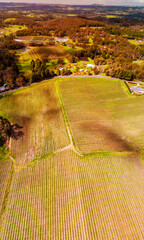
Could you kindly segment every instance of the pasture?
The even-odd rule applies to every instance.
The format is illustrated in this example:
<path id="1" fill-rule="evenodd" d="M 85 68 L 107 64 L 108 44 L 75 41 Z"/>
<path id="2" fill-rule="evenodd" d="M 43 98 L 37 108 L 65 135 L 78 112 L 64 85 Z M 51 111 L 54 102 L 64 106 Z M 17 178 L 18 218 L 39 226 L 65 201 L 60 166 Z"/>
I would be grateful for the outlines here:
<path id="1" fill-rule="evenodd" d="M 18 239 L 69 239 L 73 240 L 92 239 L 143 239 L 143 182 L 142 184 L 143 172 L 142 163 L 139 157 L 135 155 L 115 156 L 107 156 L 84 158 L 79 157 L 69 150 L 62 153 L 57 154 L 53 157 L 47 158 L 36 164 L 15 173 L 8 203 L 9 208 L 7 210 L 4 223 L 1 230 L 1 240 Z"/>
<path id="2" fill-rule="evenodd" d="M 15 33 L 20 30 L 26 29 L 27 27 L 20 25 L 10 25 L 9 27 L 1 28 L 0 29 L 0 35 L 2 36 L 11 34 Z"/>

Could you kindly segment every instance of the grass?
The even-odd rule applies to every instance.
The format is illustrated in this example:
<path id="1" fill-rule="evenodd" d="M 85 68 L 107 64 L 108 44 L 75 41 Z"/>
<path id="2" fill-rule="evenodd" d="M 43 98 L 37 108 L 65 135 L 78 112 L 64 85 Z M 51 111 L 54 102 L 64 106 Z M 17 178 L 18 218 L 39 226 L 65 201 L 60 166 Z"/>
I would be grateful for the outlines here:
<path id="1" fill-rule="evenodd" d="M 115 15 L 106 15 L 106 18 L 110 19 L 111 18 L 121 18 L 121 16 Z"/>
<path id="2" fill-rule="evenodd" d="M 15 33 L 20 30 L 26 29 L 27 27 L 20 25 L 10 25 L 9 27 L 1 28 L 0 30 L 0 34 L 3 35 L 7 34 L 8 35 L 14 33 Z"/>
<path id="3" fill-rule="evenodd" d="M 74 47 L 74 48 L 67 46 L 62 46 L 64 50 L 68 53 L 72 55 L 75 51 L 78 51 L 83 49 L 80 47 Z"/>
<path id="4" fill-rule="evenodd" d="M 35 17 L 35 14 L 29 14 L 25 16 L 30 17 L 32 18 Z"/>
<path id="5" fill-rule="evenodd" d="M 9 156 L 10 158 L 10 151 L 4 146 L 0 146 L 0 161 L 3 162 L 11 160 L 10 159 Z"/>
<path id="6" fill-rule="evenodd" d="M 8 207 L 1 231 L 1 240 L 16 239 L 83 239 L 143 239 L 143 206 L 142 202 L 143 196 L 143 177 L 142 164 L 138 156 L 122 156 L 90 157 L 84 159 L 75 155 L 72 151 L 66 151 L 55 156 L 44 159 L 39 163 L 29 167 L 21 171 L 16 172 L 15 175 L 9 197 Z"/>
<path id="7" fill-rule="evenodd" d="M 32 73 L 31 66 L 30 68 L 31 60 L 26 60 L 23 62 L 19 62 L 18 65 L 19 70 L 25 74 L 23 75 L 27 75 Z"/>
<path id="8" fill-rule="evenodd" d="M 138 61 L 133 61 L 133 63 L 142 64 L 144 64 L 144 60 L 136 60 Z"/>
<path id="9" fill-rule="evenodd" d="M 16 123 L 23 127 L 22 131 L 24 135 L 18 140 L 12 139 L 10 146 L 11 151 L 13 156 L 16 160 L 16 164 L 24 164 L 34 159 L 42 156 L 48 153 L 50 153 L 69 144 L 69 142 L 67 134 L 63 120 L 61 111 L 54 87 L 54 84 L 50 82 L 43 82 L 12 93 L 7 95 L 0 100 L 0 114 L 1 116 L 5 115 L 11 122 Z"/>
<path id="10" fill-rule="evenodd" d="M 144 41 L 140 40 L 136 40 L 135 38 L 135 40 L 131 39 L 127 40 L 132 44 L 137 45 L 143 44 L 144 42 Z"/>
<path id="11" fill-rule="evenodd" d="M 8 18 L 4 20 L 4 22 L 8 22 L 16 20 L 16 18 Z"/>

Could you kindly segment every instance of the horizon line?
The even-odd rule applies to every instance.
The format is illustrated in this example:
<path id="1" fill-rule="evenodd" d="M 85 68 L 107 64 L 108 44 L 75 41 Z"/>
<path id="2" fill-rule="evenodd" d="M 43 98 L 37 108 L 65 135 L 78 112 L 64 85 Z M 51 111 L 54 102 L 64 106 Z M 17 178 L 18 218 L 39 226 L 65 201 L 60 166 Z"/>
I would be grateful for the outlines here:
<path id="1" fill-rule="evenodd" d="M 115 4 L 101 4 L 97 3 L 89 4 L 69 4 L 65 3 L 67 4 L 61 3 L 63 4 L 59 3 L 48 3 L 44 2 L 40 3 L 39 1 L 39 3 L 35 2 L 17 2 L 11 1 L 5 2 L 0 0 L 0 3 L 9 4 L 28 4 L 43 5 L 54 5 L 69 6 L 97 6 L 106 7 L 110 6 L 117 7 L 144 7 L 144 3 L 143 6 L 140 2 L 138 5 L 130 4 L 125 5 Z"/>

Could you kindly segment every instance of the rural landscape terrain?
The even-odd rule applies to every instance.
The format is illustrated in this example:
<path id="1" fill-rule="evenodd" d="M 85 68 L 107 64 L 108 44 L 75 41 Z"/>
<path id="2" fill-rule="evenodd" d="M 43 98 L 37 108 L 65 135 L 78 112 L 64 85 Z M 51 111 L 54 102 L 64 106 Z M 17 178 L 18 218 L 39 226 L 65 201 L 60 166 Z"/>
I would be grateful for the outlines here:
<path id="1" fill-rule="evenodd" d="M 88 6 L 56 5 L 16 3 L 0 3 L 0 240 L 30 240 L 35 239 L 64 240 L 101 240 L 105 239 L 144 240 L 144 116 L 144 7 L 114 7 L 94 4 Z"/>

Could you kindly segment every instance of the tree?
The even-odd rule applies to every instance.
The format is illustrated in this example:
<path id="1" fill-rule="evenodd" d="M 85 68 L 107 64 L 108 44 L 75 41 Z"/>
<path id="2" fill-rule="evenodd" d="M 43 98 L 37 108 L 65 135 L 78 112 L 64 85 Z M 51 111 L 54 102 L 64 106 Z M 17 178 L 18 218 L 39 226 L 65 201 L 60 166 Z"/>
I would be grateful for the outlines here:
<path id="1" fill-rule="evenodd" d="M 35 63 L 35 67 L 34 70 L 37 71 L 40 69 L 42 63 L 40 59 L 36 59 Z"/>
<path id="2" fill-rule="evenodd" d="M 30 65 L 32 70 L 33 72 L 35 68 L 35 62 L 36 61 L 32 60 Z"/>
<path id="3" fill-rule="evenodd" d="M 1 146 L 6 143 L 9 139 L 10 138 L 11 126 L 10 122 L 6 119 L 1 117 L 0 118 L 0 146 Z"/>
<path id="4" fill-rule="evenodd" d="M 23 86 L 27 83 L 26 82 L 23 76 L 18 76 L 20 77 L 16 78 L 15 85 L 19 87 Z"/>
<path id="5" fill-rule="evenodd" d="M 14 88 L 15 85 L 14 82 L 16 78 L 16 74 L 11 67 L 7 67 L 9 68 L 6 68 L 5 72 L 4 70 L 3 79 L 4 83 L 6 84 L 8 89 L 10 89 Z"/>

